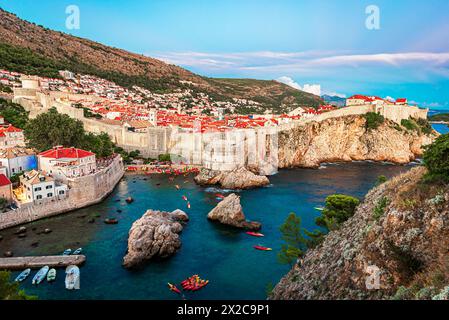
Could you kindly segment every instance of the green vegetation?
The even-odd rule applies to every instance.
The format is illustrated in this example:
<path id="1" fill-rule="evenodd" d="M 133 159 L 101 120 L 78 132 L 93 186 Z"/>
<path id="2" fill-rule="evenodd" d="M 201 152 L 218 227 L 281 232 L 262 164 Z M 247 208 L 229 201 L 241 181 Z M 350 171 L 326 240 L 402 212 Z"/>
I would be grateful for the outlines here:
<path id="1" fill-rule="evenodd" d="M 5 121 L 12 124 L 14 126 L 23 129 L 26 125 L 28 121 L 28 114 L 23 107 L 17 104 L 11 102 L 4 99 L 0 98 L 0 115 L 4 117 Z"/>
<path id="2" fill-rule="evenodd" d="M 24 291 L 19 289 L 19 284 L 11 281 L 11 276 L 10 272 L 0 271 L 0 300 L 35 300 L 38 298 L 35 296 L 28 296 Z"/>
<path id="3" fill-rule="evenodd" d="M 22 176 L 24 172 L 22 171 L 23 172 L 19 172 L 15 174 L 14 174 L 9 178 L 11 182 L 11 183 L 15 184 L 13 183 L 18 183 L 20 180 L 20 176 Z"/>
<path id="4" fill-rule="evenodd" d="M 428 170 L 428 172 L 425 177 L 425 181 L 435 181 L 439 182 L 448 183 L 449 181 L 449 134 L 439 136 L 430 146 L 427 146 L 423 156 L 424 164 Z"/>
<path id="5" fill-rule="evenodd" d="M 386 208 L 390 202 L 390 200 L 386 197 L 382 197 L 378 202 L 375 207 L 373 211 L 373 217 L 376 221 L 380 219 L 385 213 Z"/>
<path id="6" fill-rule="evenodd" d="M 419 127 L 421 132 L 424 134 L 428 135 L 432 133 L 433 131 L 433 129 L 429 121 L 426 119 L 424 119 L 420 118 L 416 120 L 416 122 Z"/>
<path id="7" fill-rule="evenodd" d="M 407 129 L 407 130 L 412 131 L 419 131 L 419 127 L 417 123 L 412 119 L 402 119 L 401 121 L 401 125 Z"/>
<path id="8" fill-rule="evenodd" d="M 383 116 L 377 113 L 373 112 L 369 112 L 365 114 L 364 117 L 366 121 L 366 125 L 365 125 L 368 130 L 373 130 L 377 129 L 380 125 L 384 123 L 385 119 Z"/>
<path id="9" fill-rule="evenodd" d="M 24 129 L 24 133 L 28 141 L 28 147 L 33 148 L 41 152 L 42 151 L 50 149 L 55 146 L 60 145 L 67 147 L 75 147 L 85 149 L 90 151 L 96 153 L 98 157 L 103 157 L 110 156 L 113 152 L 113 144 L 108 135 L 104 133 L 97 135 L 85 132 L 82 122 L 71 118 L 67 115 L 59 114 L 54 107 L 46 113 L 38 115 L 35 119 L 29 121 Z"/>
<path id="10" fill-rule="evenodd" d="M 0 83 L 0 92 L 9 93 L 13 93 L 13 90 L 8 86 L 6 86 Z"/>
<path id="11" fill-rule="evenodd" d="M 171 155 L 169 154 L 162 154 L 158 156 L 158 160 L 161 162 L 167 162 L 171 161 Z"/>
<path id="12" fill-rule="evenodd" d="M 302 235 L 301 222 L 301 218 L 294 213 L 290 213 L 285 222 L 281 225 L 280 230 L 282 235 L 282 239 L 286 242 L 282 247 L 280 252 L 278 254 L 278 258 L 280 262 L 284 264 L 288 264 L 292 265 L 299 257 L 303 256 L 307 248 L 306 241 Z"/>
<path id="13" fill-rule="evenodd" d="M 376 181 L 376 184 L 374 185 L 378 186 L 382 185 L 384 183 L 388 180 L 386 176 L 382 175 L 378 176 L 378 177 Z"/>
<path id="14" fill-rule="evenodd" d="M 344 222 L 354 215 L 356 207 L 359 205 L 360 201 L 356 198 L 346 195 L 335 194 L 330 196 L 326 198 L 325 207 L 322 212 L 321 216 L 316 219 L 316 223 L 317 225 L 326 229 L 329 231 L 338 229 Z"/>

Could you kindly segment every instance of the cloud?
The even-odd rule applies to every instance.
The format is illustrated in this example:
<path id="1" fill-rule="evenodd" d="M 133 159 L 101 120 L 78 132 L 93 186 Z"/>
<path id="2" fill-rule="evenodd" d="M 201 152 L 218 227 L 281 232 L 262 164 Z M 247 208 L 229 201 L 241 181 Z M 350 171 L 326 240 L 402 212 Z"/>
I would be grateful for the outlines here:
<path id="1" fill-rule="evenodd" d="M 317 84 L 304 84 L 304 86 L 303 87 L 291 78 L 287 76 L 283 76 L 275 80 L 282 83 L 283 83 L 293 88 L 319 96 L 321 96 L 321 85 Z"/>

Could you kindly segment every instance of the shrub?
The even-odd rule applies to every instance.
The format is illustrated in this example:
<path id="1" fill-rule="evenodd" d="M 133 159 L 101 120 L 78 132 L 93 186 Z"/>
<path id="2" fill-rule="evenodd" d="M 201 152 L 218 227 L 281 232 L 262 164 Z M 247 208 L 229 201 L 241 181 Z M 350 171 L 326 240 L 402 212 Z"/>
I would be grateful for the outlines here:
<path id="1" fill-rule="evenodd" d="M 281 225 L 280 230 L 282 238 L 285 242 L 281 250 L 278 254 L 278 258 L 281 263 L 288 264 L 292 265 L 299 257 L 303 256 L 305 251 L 307 248 L 306 241 L 302 235 L 301 222 L 301 218 L 294 213 L 290 213 L 285 222 Z"/>
<path id="2" fill-rule="evenodd" d="M 378 177 L 376 181 L 376 186 L 379 186 L 384 183 L 388 180 L 386 176 L 382 175 L 378 176 Z"/>
<path id="3" fill-rule="evenodd" d="M 391 299 L 394 300 L 408 300 L 413 298 L 412 290 L 403 286 L 400 286 L 394 295 Z"/>
<path id="4" fill-rule="evenodd" d="M 385 213 L 385 210 L 388 205 L 390 202 L 388 198 L 386 197 L 382 197 L 378 202 L 375 207 L 373 211 L 373 217 L 376 221 L 380 219 Z"/>
<path id="5" fill-rule="evenodd" d="M 419 131 L 419 128 L 416 122 L 411 119 L 402 119 L 401 121 L 401 125 L 407 129 L 407 130 L 412 131 Z"/>
<path id="6" fill-rule="evenodd" d="M 158 160 L 162 162 L 166 162 L 171 161 L 171 157 L 170 154 L 162 154 L 158 156 Z"/>
<path id="7" fill-rule="evenodd" d="M 427 135 L 431 134 L 433 131 L 433 129 L 431 125 L 427 119 L 420 118 L 416 120 L 417 125 L 420 127 L 421 132 Z"/>
<path id="8" fill-rule="evenodd" d="M 356 207 L 358 206 L 360 202 L 358 199 L 351 196 L 345 195 L 335 194 L 337 195 L 332 195 L 326 198 L 325 208 L 322 212 L 321 216 L 316 219 L 316 223 L 317 225 L 325 228 L 330 231 L 339 228 L 339 226 L 352 216 L 354 215 Z"/>
<path id="9" fill-rule="evenodd" d="M 449 134 L 439 136 L 434 143 L 427 147 L 425 151 L 423 156 L 424 164 L 428 170 L 428 172 L 424 178 L 428 181 L 436 181 L 449 182 Z"/>
<path id="10" fill-rule="evenodd" d="M 24 291 L 19 289 L 19 283 L 11 281 L 11 273 L 6 271 L 0 271 L 0 300 L 35 300 L 38 298 L 35 296 L 28 296 Z"/>
<path id="11" fill-rule="evenodd" d="M 364 117 L 366 121 L 366 125 L 365 125 L 368 130 L 372 130 L 377 129 L 380 125 L 384 123 L 385 119 L 383 116 L 377 113 L 373 112 L 369 112 L 365 114 Z"/>

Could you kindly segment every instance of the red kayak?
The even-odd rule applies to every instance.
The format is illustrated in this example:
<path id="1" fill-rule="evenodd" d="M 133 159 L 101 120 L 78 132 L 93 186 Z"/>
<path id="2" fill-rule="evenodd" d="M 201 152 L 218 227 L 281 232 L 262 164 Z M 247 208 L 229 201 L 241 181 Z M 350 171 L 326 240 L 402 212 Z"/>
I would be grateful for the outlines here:
<path id="1" fill-rule="evenodd" d="M 181 294 L 181 291 L 174 285 L 170 283 L 168 283 L 168 286 L 170 290 L 178 294 Z"/>
<path id="2" fill-rule="evenodd" d="M 187 201 L 187 198 L 184 194 L 182 197 L 184 201 Z"/>
<path id="3" fill-rule="evenodd" d="M 222 194 L 216 194 L 215 196 L 218 198 L 224 199 L 226 197 Z"/>
<path id="4" fill-rule="evenodd" d="M 264 251 L 272 251 L 272 248 L 270 248 L 262 246 L 257 245 L 253 247 L 257 250 Z"/>
<path id="5" fill-rule="evenodd" d="M 258 237 L 263 237 L 265 236 L 261 233 L 253 232 L 247 232 L 245 233 L 251 236 Z"/>

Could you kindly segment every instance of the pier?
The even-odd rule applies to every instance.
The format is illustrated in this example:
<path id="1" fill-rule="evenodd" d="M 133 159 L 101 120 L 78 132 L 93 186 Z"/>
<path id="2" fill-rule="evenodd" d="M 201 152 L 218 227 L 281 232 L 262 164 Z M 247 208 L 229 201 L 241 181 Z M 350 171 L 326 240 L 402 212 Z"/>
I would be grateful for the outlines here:
<path id="1" fill-rule="evenodd" d="M 57 256 L 45 256 L 23 257 L 0 258 L 0 270 L 21 270 L 29 268 L 32 269 L 38 269 L 47 266 L 57 268 L 62 267 L 66 267 L 70 265 L 82 265 L 86 261 L 86 257 L 83 255 L 76 255 L 64 256 L 61 255 Z"/>

